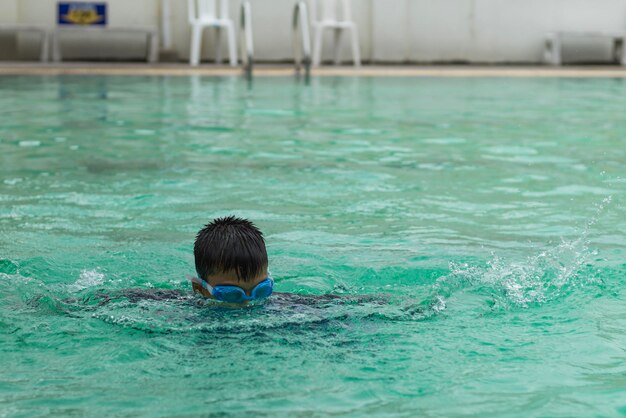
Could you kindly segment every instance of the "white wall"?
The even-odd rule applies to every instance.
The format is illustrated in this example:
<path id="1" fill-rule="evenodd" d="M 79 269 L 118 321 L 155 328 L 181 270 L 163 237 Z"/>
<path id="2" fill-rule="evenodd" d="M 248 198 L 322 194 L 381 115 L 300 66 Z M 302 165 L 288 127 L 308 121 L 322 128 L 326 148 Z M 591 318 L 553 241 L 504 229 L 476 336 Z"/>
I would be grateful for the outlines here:
<path id="1" fill-rule="evenodd" d="M 553 30 L 626 31 L 626 0 L 353 0 L 354 18 L 359 26 L 362 56 L 365 61 L 382 62 L 430 62 L 529 63 L 540 62 L 545 32 Z M 256 58 L 261 61 L 287 61 L 292 57 L 291 30 L 292 8 L 296 0 L 252 0 Z M 140 59 L 145 53 L 145 40 L 141 37 L 118 34 L 103 38 L 86 36 L 64 40 L 64 56 L 69 59 L 103 59 L 107 58 Z M 57 0 L 0 0 L 0 22 L 16 22 L 55 26 Z M 160 25 L 160 0 L 109 0 L 109 25 Z M 188 58 L 189 36 L 186 0 L 170 0 L 173 49 L 181 60 Z M 578 60 L 601 60 L 610 58 L 610 49 L 607 41 L 582 39 L 567 41 L 564 58 Z M 13 54 L 22 59 L 37 59 L 38 46 L 34 39 L 20 36 Z M 0 58 L 10 55 L 11 36 L 0 35 Z M 206 60 L 212 55 L 211 32 L 206 30 L 203 56 Z M 240 0 L 230 0 L 232 17 L 238 16 Z M 326 48 L 326 57 L 330 59 L 330 48 Z M 344 55 L 347 59 L 350 55 L 347 47 Z"/>

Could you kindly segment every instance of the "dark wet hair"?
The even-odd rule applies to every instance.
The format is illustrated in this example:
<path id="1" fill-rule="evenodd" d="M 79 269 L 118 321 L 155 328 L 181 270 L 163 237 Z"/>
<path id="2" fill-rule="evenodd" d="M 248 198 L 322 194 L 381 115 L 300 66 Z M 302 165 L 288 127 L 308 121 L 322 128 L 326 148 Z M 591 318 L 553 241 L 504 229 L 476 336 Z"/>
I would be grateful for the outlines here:
<path id="1" fill-rule="evenodd" d="M 253 223 L 248 220 L 231 216 L 215 219 L 198 232 L 194 246 L 194 254 L 196 271 L 200 278 L 205 279 L 212 274 L 223 272 L 235 271 L 238 279 L 244 281 L 249 281 L 265 271 L 268 265 L 268 259 L 264 239 L 262 233 Z"/>

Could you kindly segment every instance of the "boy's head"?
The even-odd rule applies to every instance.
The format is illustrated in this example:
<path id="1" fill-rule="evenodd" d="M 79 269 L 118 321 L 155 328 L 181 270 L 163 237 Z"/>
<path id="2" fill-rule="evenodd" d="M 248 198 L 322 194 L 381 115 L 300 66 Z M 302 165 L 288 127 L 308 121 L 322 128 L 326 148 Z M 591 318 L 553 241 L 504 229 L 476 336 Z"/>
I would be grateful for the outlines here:
<path id="1" fill-rule="evenodd" d="M 261 231 L 250 221 L 232 216 L 215 219 L 198 232 L 194 246 L 195 265 L 198 276 L 212 286 L 225 285 L 236 285 L 248 292 L 267 277 L 268 259 L 264 240 Z M 204 289 L 194 286 L 196 290 L 210 297 Z"/>

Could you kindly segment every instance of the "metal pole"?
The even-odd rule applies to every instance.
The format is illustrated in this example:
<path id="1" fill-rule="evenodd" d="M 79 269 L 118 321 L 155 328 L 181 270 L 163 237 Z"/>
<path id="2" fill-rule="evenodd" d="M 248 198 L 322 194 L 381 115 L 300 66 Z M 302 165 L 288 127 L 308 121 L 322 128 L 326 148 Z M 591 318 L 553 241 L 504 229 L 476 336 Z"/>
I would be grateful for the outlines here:
<path id="1" fill-rule="evenodd" d="M 171 13 L 170 4 L 170 0 L 161 0 L 161 32 L 162 50 L 170 50 L 172 47 L 171 30 L 170 19 Z"/>
<path id="2" fill-rule="evenodd" d="M 309 22 L 307 4 L 303 1 L 299 1 L 295 4 L 292 24 L 294 56 L 296 70 L 299 74 L 302 66 L 304 66 L 306 79 L 310 76 L 311 60 L 311 41 L 309 29 Z"/>
<path id="3" fill-rule="evenodd" d="M 240 15 L 240 43 L 241 47 L 243 68 L 245 73 L 248 78 L 251 78 L 253 69 L 254 54 L 253 39 L 253 34 L 251 18 L 251 6 L 249 1 L 244 1 L 241 6 Z"/>

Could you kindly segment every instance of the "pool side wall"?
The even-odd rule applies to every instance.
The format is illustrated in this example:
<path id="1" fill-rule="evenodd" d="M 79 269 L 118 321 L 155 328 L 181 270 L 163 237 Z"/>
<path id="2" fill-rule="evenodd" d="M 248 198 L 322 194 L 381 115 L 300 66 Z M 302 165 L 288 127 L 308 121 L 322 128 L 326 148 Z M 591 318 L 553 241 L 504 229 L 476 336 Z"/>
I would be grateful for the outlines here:
<path id="1" fill-rule="evenodd" d="M 626 32 L 626 0 L 463 0 L 353 0 L 354 19 L 359 26 L 362 55 L 365 62 L 386 63 L 453 63 L 457 62 L 478 63 L 541 63 L 544 38 L 547 31 L 562 30 Z M 265 62 L 283 62 L 292 58 L 290 22 L 294 0 L 252 0 L 256 55 L 257 60 Z M 67 60 L 98 59 L 140 60 L 145 53 L 145 41 L 142 36 L 117 34 L 105 38 L 94 36 L 67 37 L 63 44 L 64 55 Z M 111 26 L 161 25 L 162 2 L 158 0 L 108 0 L 109 22 Z M 0 22 L 37 24 L 51 27 L 55 25 L 57 0 L 0 0 Z M 172 45 L 169 56 L 179 60 L 187 60 L 189 48 L 189 32 L 186 0 L 170 0 Z M 606 39 L 573 39 L 566 43 L 564 53 L 565 61 L 590 61 L 605 62 L 611 59 L 611 47 Z M 38 42 L 32 35 L 23 34 L 19 36 L 0 34 L 0 59 L 16 59 L 35 60 L 38 56 Z M 203 59 L 212 59 L 214 51 L 210 30 L 206 30 Z M 240 0 L 230 0 L 231 16 L 238 17 Z M 331 59 L 330 34 L 326 38 L 325 59 Z M 349 48 L 344 48 L 344 58 L 350 59 Z"/>

